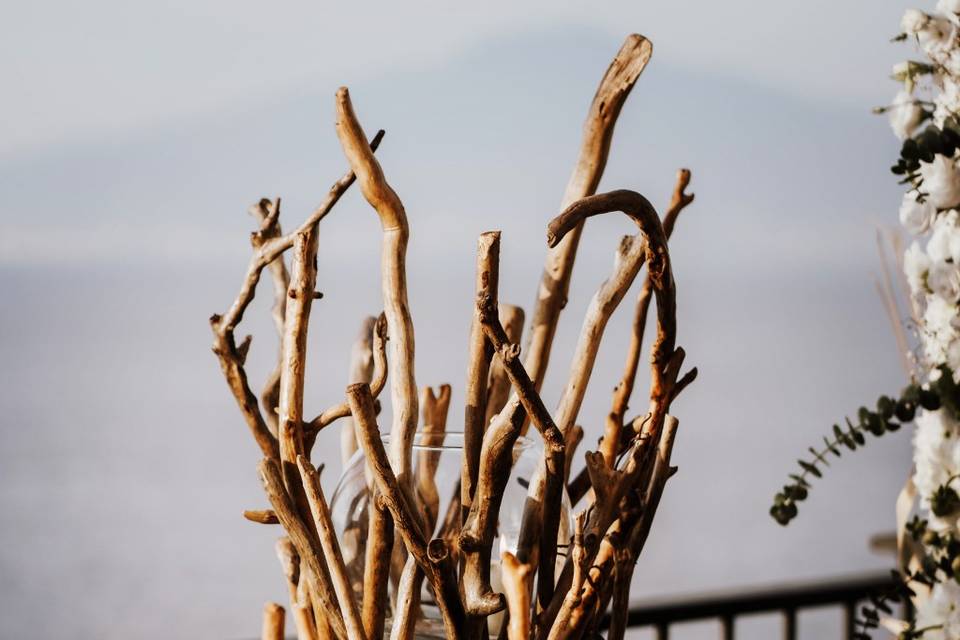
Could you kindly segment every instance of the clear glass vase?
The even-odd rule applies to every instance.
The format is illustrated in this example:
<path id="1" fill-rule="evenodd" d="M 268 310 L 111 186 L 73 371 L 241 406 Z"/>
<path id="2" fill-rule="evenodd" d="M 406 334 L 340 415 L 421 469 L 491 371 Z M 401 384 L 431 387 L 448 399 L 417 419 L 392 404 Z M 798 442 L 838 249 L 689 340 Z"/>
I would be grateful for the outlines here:
<path id="1" fill-rule="evenodd" d="M 460 527 L 459 507 L 460 479 L 463 450 L 463 432 L 434 433 L 417 432 L 414 442 L 413 452 L 415 487 L 423 512 L 432 527 L 431 537 L 458 535 Z M 366 461 L 362 450 L 358 450 L 346 466 L 331 499 L 331 509 L 350 580 L 358 599 L 362 599 L 364 565 L 370 495 Z M 504 492 L 492 554 L 491 583 L 496 590 L 500 584 L 500 555 L 506 551 L 516 552 L 525 502 L 530 481 L 542 457 L 542 444 L 521 436 L 514 446 L 512 471 Z M 433 597 L 425 583 L 421 598 L 423 616 L 417 625 L 417 635 L 422 638 L 445 637 L 433 604 Z M 557 549 L 564 550 L 569 543 L 572 532 L 569 497 L 563 493 Z M 395 562 L 391 574 L 391 602 L 395 596 L 395 582 L 400 566 Z M 501 615 L 489 619 L 491 635 L 498 633 Z M 562 568 L 565 552 L 558 555 L 558 572 Z M 425 479 L 429 469 L 435 469 L 431 482 Z M 389 436 L 384 434 L 383 439 L 389 451 Z M 402 545 L 398 536 L 394 545 Z"/>

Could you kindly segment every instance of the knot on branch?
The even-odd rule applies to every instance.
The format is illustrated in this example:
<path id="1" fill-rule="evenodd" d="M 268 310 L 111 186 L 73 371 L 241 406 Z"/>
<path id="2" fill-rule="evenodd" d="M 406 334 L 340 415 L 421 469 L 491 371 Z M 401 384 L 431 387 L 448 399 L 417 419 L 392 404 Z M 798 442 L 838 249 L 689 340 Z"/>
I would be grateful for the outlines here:
<path id="1" fill-rule="evenodd" d="M 441 538 L 435 538 L 430 540 L 427 546 L 427 554 L 430 561 L 436 564 L 445 560 L 449 555 L 449 548 L 446 541 Z"/>
<path id="2" fill-rule="evenodd" d="M 501 358 L 504 364 L 509 364 L 515 361 L 519 357 L 521 350 L 519 344 L 514 344 L 506 343 L 498 350 L 498 354 Z"/>

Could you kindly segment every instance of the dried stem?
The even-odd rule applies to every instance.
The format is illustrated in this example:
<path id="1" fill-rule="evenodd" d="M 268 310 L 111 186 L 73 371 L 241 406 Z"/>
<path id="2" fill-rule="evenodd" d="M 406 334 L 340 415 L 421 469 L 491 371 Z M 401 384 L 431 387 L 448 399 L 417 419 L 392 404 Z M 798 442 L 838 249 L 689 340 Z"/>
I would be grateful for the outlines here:
<path id="1" fill-rule="evenodd" d="M 317 228 L 313 227 L 298 234 L 294 243 L 292 265 L 291 283 L 288 293 L 282 348 L 282 365 L 278 408 L 279 420 L 279 437 L 281 468 L 285 484 L 298 509 L 301 519 L 311 527 L 310 509 L 297 466 L 297 457 L 305 453 L 303 425 L 303 403 L 306 363 L 306 345 L 309 316 L 316 286 L 317 266 Z"/>
<path id="2" fill-rule="evenodd" d="M 368 639 L 378 639 L 383 637 L 386 611 L 387 610 L 391 555 L 394 543 L 394 526 L 392 517 L 386 508 L 379 504 L 378 493 L 375 487 L 371 487 L 368 511 L 368 533 L 366 543 L 364 571 L 362 616 L 365 633 Z"/>
<path id="3" fill-rule="evenodd" d="M 280 605 L 273 602 L 269 602 L 264 605 L 263 616 L 262 632 L 261 636 L 262 640 L 284 640 L 285 609 Z"/>
<path id="4" fill-rule="evenodd" d="M 279 258 L 282 253 L 292 247 L 295 239 L 299 233 L 310 229 L 329 212 L 355 180 L 353 171 L 349 171 L 331 187 L 326 198 L 297 230 L 292 233 L 263 241 L 255 250 L 239 293 L 228 311 L 223 316 L 216 314 L 210 317 L 211 328 L 214 334 L 213 351 L 218 358 L 227 383 L 237 402 L 257 443 L 266 457 L 279 458 L 279 449 L 276 437 L 272 434 L 257 405 L 257 399 L 250 388 L 244 367 L 244 353 L 236 345 L 234 331 L 254 296 L 256 287 L 263 269 Z M 381 129 L 370 143 L 370 149 L 376 149 L 385 134 Z"/>
<path id="5" fill-rule="evenodd" d="M 485 292 L 480 292 L 477 302 L 484 333 L 498 355 L 524 410 L 540 433 L 544 441 L 544 458 L 541 466 L 543 473 L 539 474 L 543 479 L 542 499 L 535 505 L 528 501 L 528 508 L 524 515 L 527 530 L 531 532 L 533 521 L 538 523 L 540 545 L 538 576 L 538 597 L 542 600 L 548 600 L 553 591 L 554 569 L 557 536 L 560 517 L 560 507 L 564 482 L 565 444 L 563 436 L 551 417 L 519 358 L 519 346 L 509 343 L 505 331 L 500 323 L 495 301 Z M 525 563 L 530 559 L 529 550 L 522 547 L 518 549 L 518 555 Z"/>
<path id="6" fill-rule="evenodd" d="M 493 352 L 490 342 L 486 339 L 477 313 L 475 312 L 470 331 L 467 379 L 465 389 L 464 440 L 461 476 L 461 505 L 465 515 L 470 510 L 478 479 L 481 446 L 485 427 L 488 376 Z M 480 235 L 478 240 L 476 278 L 476 292 L 484 291 L 493 300 L 497 299 L 499 272 L 500 231 L 490 231 Z"/>
<path id="7" fill-rule="evenodd" d="M 635 237 L 627 236 L 622 238 L 615 255 L 613 273 L 602 284 L 589 303 L 571 365 L 570 373 L 555 414 L 558 426 L 564 434 L 572 427 L 578 415 L 593 369 L 605 328 L 610 318 L 636 277 L 646 258 L 647 249 L 645 240 L 639 234 Z"/>
<path id="8" fill-rule="evenodd" d="M 409 231 L 406 215 L 400 199 L 388 183 L 355 115 L 347 89 L 343 86 L 336 94 L 336 131 L 345 155 L 358 178 L 363 195 L 379 215 L 383 231 L 382 264 L 382 287 L 386 319 L 391 340 L 390 377 L 393 420 L 391 431 L 391 458 L 394 472 L 401 484 L 409 486 L 412 481 L 412 446 L 418 419 L 418 398 L 414 372 L 414 329 L 408 306 L 405 260 Z"/>
<path id="9" fill-rule="evenodd" d="M 262 524 L 279 524 L 278 518 L 273 510 L 245 510 L 243 513 L 244 518 L 250 521 Z"/>
<path id="10" fill-rule="evenodd" d="M 375 324 L 373 334 L 373 372 L 370 387 L 374 398 L 378 397 L 385 385 L 387 377 L 387 367 L 386 344 L 388 337 L 385 315 L 381 314 Z M 305 438 L 312 443 L 318 432 L 338 419 L 350 417 L 350 411 L 349 404 L 344 401 L 330 407 L 304 426 Z"/>
<path id="11" fill-rule="evenodd" d="M 349 640 L 366 640 L 359 611 L 341 552 L 328 504 L 325 498 L 317 469 L 301 454 L 297 459 L 298 467 L 330 574 L 346 627 Z"/>
<path id="12" fill-rule="evenodd" d="M 665 379 L 667 362 L 673 357 L 676 331 L 675 321 L 676 307 L 674 285 L 665 233 L 655 209 L 641 194 L 627 190 L 618 190 L 585 198 L 570 206 L 548 225 L 548 244 L 556 246 L 567 233 L 579 227 L 580 223 L 588 217 L 614 211 L 621 211 L 633 219 L 646 241 L 648 277 L 652 284 L 657 302 L 657 337 L 652 347 L 651 364 L 651 411 L 655 434 L 661 424 L 669 403 L 669 390 Z"/>
<path id="13" fill-rule="evenodd" d="M 278 435 L 277 405 L 279 396 L 279 387 L 282 364 L 282 341 L 285 318 L 286 298 L 289 282 L 289 278 L 282 254 L 268 264 L 273 286 L 274 300 L 272 315 L 281 345 L 278 351 L 278 362 L 265 383 L 260 398 L 267 424 L 274 436 Z M 280 202 L 279 196 L 274 202 L 264 198 L 248 210 L 260 221 L 260 229 L 251 236 L 251 242 L 256 250 L 264 241 L 283 236 L 279 222 Z"/>
<path id="14" fill-rule="evenodd" d="M 319 628 L 324 620 L 328 623 L 338 638 L 347 638 L 344 622 L 338 605 L 335 591 L 325 564 L 319 542 L 314 532 L 305 525 L 285 488 L 281 474 L 276 462 L 269 458 L 264 458 L 258 465 L 259 474 L 267 495 L 279 519 L 307 570 L 306 576 L 314 603 L 314 614 Z"/>
<path id="15" fill-rule="evenodd" d="M 357 427 L 361 445 L 366 456 L 368 466 L 383 500 L 392 515 L 396 530 L 400 535 L 407 550 L 428 578 L 433 589 L 448 637 L 453 638 L 461 637 L 464 618 L 455 575 L 450 564 L 443 562 L 447 557 L 445 543 L 438 538 L 430 542 L 430 546 L 435 548 L 429 554 L 426 538 L 409 496 L 403 489 L 390 464 L 377 427 L 373 406 L 373 399 L 367 384 L 356 384 L 347 387 L 347 395 Z"/>
<path id="16" fill-rule="evenodd" d="M 528 640 L 530 636 L 529 614 L 530 610 L 530 594 L 526 587 L 532 570 L 531 566 L 520 562 L 511 552 L 505 552 L 501 559 L 502 581 L 509 611 L 509 617 L 508 636 L 509 640 Z"/>
<path id="17" fill-rule="evenodd" d="M 644 282 L 636 304 L 631 336 L 623 376 L 614 391 L 611 411 L 607 418 L 605 432 L 599 448 L 609 466 L 613 467 L 621 448 L 621 435 L 625 415 L 634 386 L 641 352 L 648 311 L 652 295 L 652 283 L 648 277 Z M 668 241 L 671 236 L 678 216 L 694 199 L 694 194 L 687 194 L 685 191 L 690 182 L 691 174 L 688 169 L 679 169 L 669 208 L 663 218 L 664 233 Z"/>
<path id="18" fill-rule="evenodd" d="M 652 44 L 645 38 L 635 33 L 627 37 L 602 79 L 590 107 L 584 127 L 580 151 L 574 170 L 568 182 L 561 204 L 562 209 L 595 192 L 605 167 L 615 124 L 621 109 L 636 81 L 646 66 L 652 53 Z M 545 266 L 538 289 L 537 302 L 534 309 L 524 365 L 538 390 L 543 381 L 560 313 L 566 303 L 573 266 L 582 227 L 578 225 L 561 243 L 548 251 Z"/>
<path id="19" fill-rule="evenodd" d="M 374 331 L 377 321 L 375 317 L 367 316 L 363 321 L 359 332 L 351 349 L 348 379 L 349 384 L 362 382 L 371 383 L 373 375 Z M 341 461 L 345 469 L 358 447 L 352 420 L 348 414 L 341 427 Z"/>
<path id="20" fill-rule="evenodd" d="M 416 493 L 419 503 L 424 510 L 427 532 L 431 532 L 435 529 L 439 515 L 439 494 L 435 478 L 440 458 L 440 451 L 425 449 L 417 452 L 416 479 Z M 420 445 L 427 447 L 443 446 L 451 394 L 451 386 L 444 384 L 439 387 L 439 392 L 435 395 L 430 386 L 423 389 L 421 402 L 423 419 Z"/>
<path id="21" fill-rule="evenodd" d="M 504 407 L 509 397 L 511 388 L 509 379 L 499 359 L 495 359 L 491 362 L 487 387 L 487 401 L 484 422 L 485 428 L 490 422 Z M 520 344 L 524 320 L 524 310 L 517 306 L 506 304 L 499 304 L 499 311 L 500 321 L 504 328 L 511 344 Z"/>

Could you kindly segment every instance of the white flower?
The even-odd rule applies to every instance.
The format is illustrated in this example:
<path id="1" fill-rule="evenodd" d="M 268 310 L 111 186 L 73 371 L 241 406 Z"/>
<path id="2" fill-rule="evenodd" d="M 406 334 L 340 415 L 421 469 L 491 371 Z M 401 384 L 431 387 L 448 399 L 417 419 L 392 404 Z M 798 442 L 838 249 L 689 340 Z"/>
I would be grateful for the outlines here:
<path id="1" fill-rule="evenodd" d="M 917 200 L 917 193 L 914 191 L 904 195 L 899 212 L 899 217 L 901 222 L 910 233 L 918 235 L 926 232 L 930 228 L 936 214 L 936 210 L 928 200 L 922 203 Z"/>
<path id="2" fill-rule="evenodd" d="M 953 14 L 960 14 L 960 0 L 938 0 L 936 7 L 937 12 L 947 15 L 949 17 Z"/>
<path id="3" fill-rule="evenodd" d="M 931 290 L 937 295 L 949 302 L 956 302 L 960 297 L 960 270 L 955 264 L 951 263 L 940 262 L 933 265 L 929 272 L 928 279 L 928 284 Z"/>
<path id="4" fill-rule="evenodd" d="M 923 50 L 931 57 L 937 58 L 948 50 L 954 43 L 955 38 L 954 33 L 954 28 L 951 22 L 945 18 L 929 17 L 917 34 L 918 42 Z"/>
<path id="5" fill-rule="evenodd" d="M 923 111 L 911 94 L 905 90 L 901 90 L 897 94 L 888 110 L 888 117 L 892 128 L 895 134 L 899 139 L 903 140 L 910 136 L 919 124 L 923 115 Z"/>
<path id="6" fill-rule="evenodd" d="M 960 637 L 960 584 L 953 580 L 949 579 L 934 586 L 929 597 L 919 599 L 916 612 L 916 625 L 918 629 L 932 628 L 923 634 L 923 640 L 955 640 Z"/>
<path id="7" fill-rule="evenodd" d="M 931 163 L 920 161 L 920 174 L 923 180 L 923 190 L 929 197 L 931 204 L 939 209 L 952 208 L 960 203 L 960 170 L 953 159 L 937 153 Z"/>
<path id="8" fill-rule="evenodd" d="M 915 240 L 911 245 L 904 253 L 903 264 L 904 262 L 904 271 L 911 290 L 914 294 L 918 293 L 924 290 L 924 281 L 930 268 L 931 260 Z"/>
<path id="9" fill-rule="evenodd" d="M 915 9 L 907 9 L 903 15 L 900 22 L 901 30 L 905 33 L 911 35 L 916 35 L 924 26 L 930 18 L 927 14 Z"/>

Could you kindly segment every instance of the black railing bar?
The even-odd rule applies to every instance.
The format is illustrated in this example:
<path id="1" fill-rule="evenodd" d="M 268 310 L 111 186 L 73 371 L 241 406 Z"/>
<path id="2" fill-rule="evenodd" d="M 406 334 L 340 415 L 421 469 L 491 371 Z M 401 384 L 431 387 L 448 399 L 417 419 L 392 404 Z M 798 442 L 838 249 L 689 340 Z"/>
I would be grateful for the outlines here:
<path id="1" fill-rule="evenodd" d="M 668 624 L 683 621 L 768 612 L 775 612 L 790 608 L 809 608 L 831 605 L 843 605 L 848 602 L 861 600 L 868 594 L 883 590 L 894 585 L 893 578 L 887 573 L 862 576 L 838 578 L 808 583 L 741 590 L 732 593 L 709 594 L 682 599 L 673 599 L 631 607 L 627 623 L 630 627 Z M 600 627 L 606 629 L 606 620 Z"/>

